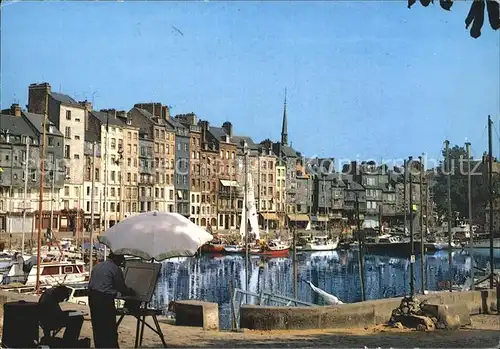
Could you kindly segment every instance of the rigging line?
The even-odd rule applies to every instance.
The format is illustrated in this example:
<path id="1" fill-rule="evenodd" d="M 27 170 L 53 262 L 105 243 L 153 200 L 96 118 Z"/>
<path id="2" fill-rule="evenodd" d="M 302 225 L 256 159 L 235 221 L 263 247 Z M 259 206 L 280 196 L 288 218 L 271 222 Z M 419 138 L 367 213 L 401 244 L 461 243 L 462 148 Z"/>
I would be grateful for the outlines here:
<path id="1" fill-rule="evenodd" d="M 493 129 L 494 129 L 497 136 L 497 138 L 499 141 L 500 143 L 500 136 L 498 132 L 494 123 L 492 123 Z"/>

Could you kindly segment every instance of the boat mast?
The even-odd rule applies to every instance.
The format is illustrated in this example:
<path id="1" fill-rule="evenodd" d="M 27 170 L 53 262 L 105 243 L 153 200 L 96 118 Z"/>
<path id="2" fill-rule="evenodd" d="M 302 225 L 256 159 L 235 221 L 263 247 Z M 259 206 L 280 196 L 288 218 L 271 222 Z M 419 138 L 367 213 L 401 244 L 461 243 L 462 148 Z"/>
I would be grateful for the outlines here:
<path id="1" fill-rule="evenodd" d="M 424 174 L 425 169 L 423 162 L 423 156 L 419 156 L 420 168 L 420 181 L 419 192 L 420 200 L 419 204 L 420 208 L 420 232 L 421 230 L 420 239 L 420 254 L 421 258 L 420 262 L 421 282 L 421 286 L 422 294 L 425 294 L 425 259 L 424 236 L 424 226 L 423 196 Z"/>
<path id="2" fill-rule="evenodd" d="M 39 219 L 38 224 L 37 247 L 37 257 L 36 280 L 36 292 L 39 293 L 40 291 L 40 268 L 41 256 L 42 230 L 42 222 L 43 206 L 44 172 L 45 157 L 46 143 L 46 133 L 48 114 L 48 92 L 45 95 L 45 101 L 44 114 L 42 126 L 43 129 L 42 134 L 42 150 L 40 155 L 41 159 L 40 168 L 40 178 L 39 197 L 38 217 Z"/>
<path id="3" fill-rule="evenodd" d="M 494 270 L 493 239 L 493 198 L 492 175 L 492 165 L 493 161 L 492 152 L 492 123 L 491 116 L 488 116 L 488 150 L 489 162 L 488 175 L 489 197 L 489 208 L 490 206 L 489 215 L 489 219 L 490 241 L 490 273 L 491 271 L 490 280 L 490 288 L 493 288 L 494 280 Z"/>
<path id="4" fill-rule="evenodd" d="M 27 197 L 28 184 L 29 166 L 29 138 L 27 135 L 26 140 L 26 153 L 25 157 L 24 186 L 24 195 L 23 212 L 22 231 L 23 229 L 22 240 L 22 256 L 24 256 L 25 250 L 25 235 L 26 231 L 25 227 L 26 221 Z"/>
<path id="5" fill-rule="evenodd" d="M 410 216 L 409 220 L 410 240 L 410 294 L 412 298 L 415 294 L 414 275 L 414 269 L 415 257 L 414 252 L 413 219 L 413 174 L 412 176 L 413 159 L 410 155 L 408 164 L 409 186 L 409 196 Z M 423 256 L 420 257 L 423 258 Z"/>
<path id="6" fill-rule="evenodd" d="M 405 159 L 403 164 L 404 168 L 403 181 L 404 186 L 403 187 L 403 203 L 404 209 L 403 207 L 404 219 L 404 224 L 403 222 L 404 229 L 403 234 L 406 235 L 407 227 L 407 193 L 407 160 Z"/>
<path id="7" fill-rule="evenodd" d="M 248 187 L 248 146 L 246 140 L 244 143 L 244 175 L 245 173 L 244 187 L 245 195 L 244 199 L 245 221 L 245 274 L 246 290 L 248 293 L 249 285 L 249 233 L 248 228 L 249 230 L 248 223 L 248 197 L 247 193 Z"/>
<path id="8" fill-rule="evenodd" d="M 466 147 L 468 171 L 467 175 L 468 179 L 468 205 L 469 225 L 470 243 L 469 253 L 471 260 L 471 277 L 470 275 L 472 281 L 471 286 L 471 290 L 475 289 L 474 288 L 474 268 L 473 243 L 472 220 L 472 192 L 471 187 L 472 189 L 471 180 L 471 160 L 470 149 L 471 143 L 467 141 L 465 145 Z"/>
<path id="9" fill-rule="evenodd" d="M 358 240 L 358 245 L 359 249 L 358 254 L 358 259 L 360 279 L 361 293 L 361 300 L 365 302 L 365 296 L 364 273 L 364 245 L 362 236 L 360 220 L 359 203 L 359 194 L 360 193 L 356 192 L 356 218 L 357 222 Z"/>
<path id="10" fill-rule="evenodd" d="M 89 275 L 92 271 L 93 263 L 93 249 L 94 245 L 93 241 L 94 233 L 94 202 L 95 180 L 95 170 L 96 148 L 96 142 L 93 142 L 92 147 L 93 156 L 92 160 L 91 173 L 91 197 L 90 195 L 91 202 L 90 206 L 91 210 L 91 215 L 90 238 L 90 242 L 89 251 L 90 255 L 89 262 Z"/>
<path id="11" fill-rule="evenodd" d="M 450 280 L 449 281 L 449 291 L 452 292 L 452 283 L 453 279 L 452 270 L 452 244 L 451 221 L 451 217 L 452 213 L 451 204 L 451 161 L 449 151 L 449 141 L 445 139 L 445 155 L 447 171 L 447 193 L 448 215 L 447 219 L 448 223 L 448 259 Z"/>

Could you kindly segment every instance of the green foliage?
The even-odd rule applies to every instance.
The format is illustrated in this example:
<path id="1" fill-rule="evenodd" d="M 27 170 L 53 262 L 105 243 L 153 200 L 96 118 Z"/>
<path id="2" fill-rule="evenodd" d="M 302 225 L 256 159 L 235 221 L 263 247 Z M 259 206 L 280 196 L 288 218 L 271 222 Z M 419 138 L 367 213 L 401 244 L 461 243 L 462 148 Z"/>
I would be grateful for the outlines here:
<path id="1" fill-rule="evenodd" d="M 469 12 L 465 20 L 466 29 L 470 29 L 470 36 L 477 39 L 481 34 L 481 30 L 485 20 L 485 11 L 487 14 L 489 23 L 492 29 L 496 30 L 500 28 L 500 3 L 495 0 L 474 0 L 471 5 Z M 450 11 L 453 4 L 453 0 L 440 0 L 440 6 L 445 10 Z M 420 3 L 426 8 L 434 0 L 420 0 Z M 408 0 L 408 8 L 415 4 L 417 0 Z"/>
<path id="2" fill-rule="evenodd" d="M 462 147 L 456 145 L 449 149 L 451 167 L 450 186 L 452 215 L 458 212 L 459 218 L 468 217 L 468 164 L 466 150 Z M 474 221 L 481 221 L 484 217 L 484 211 L 489 199 L 489 195 L 487 162 L 484 163 L 480 160 L 473 160 L 471 163 L 472 211 Z M 447 189 L 448 171 L 442 160 L 435 174 L 434 197 L 438 214 L 447 216 L 448 208 L 448 198 Z M 494 197 L 498 197 L 498 193 L 500 193 L 500 178 L 494 174 L 492 178 Z M 445 158 L 445 152 L 443 149 L 443 157 Z"/>

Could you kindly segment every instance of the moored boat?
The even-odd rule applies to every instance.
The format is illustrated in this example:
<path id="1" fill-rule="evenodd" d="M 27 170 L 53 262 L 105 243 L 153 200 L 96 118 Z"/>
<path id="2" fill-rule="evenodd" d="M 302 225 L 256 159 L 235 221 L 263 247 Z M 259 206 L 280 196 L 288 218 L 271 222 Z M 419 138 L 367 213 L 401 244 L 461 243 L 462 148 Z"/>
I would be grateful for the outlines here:
<path id="1" fill-rule="evenodd" d="M 4 284 L 15 283 L 20 283 L 26 286 L 36 286 L 37 267 L 40 271 L 39 275 L 40 277 L 40 285 L 52 286 L 64 283 L 79 283 L 87 281 L 89 276 L 88 272 L 85 271 L 85 264 L 80 261 L 60 261 L 42 262 L 38 266 L 36 255 L 23 263 L 13 263 L 7 272 L 2 276 L 0 281 Z"/>
<path id="2" fill-rule="evenodd" d="M 243 253 L 244 251 L 244 247 L 240 245 L 224 245 L 224 251 L 227 253 L 233 254 L 234 253 Z"/>
<path id="3" fill-rule="evenodd" d="M 225 248 L 223 244 L 215 244 L 210 243 L 203 245 L 201 248 L 201 252 L 206 253 L 223 253 L 225 252 Z"/>
<path id="4" fill-rule="evenodd" d="M 275 240 L 263 245 L 259 248 L 250 251 L 250 254 L 255 255 L 270 257 L 284 257 L 289 255 L 289 251 L 290 247 L 289 245 L 285 244 L 278 240 Z"/>
<path id="5" fill-rule="evenodd" d="M 399 236 L 392 236 L 388 234 L 386 234 L 375 237 L 373 241 L 367 241 L 363 244 L 367 253 L 374 254 L 380 254 L 384 255 L 386 254 L 397 255 L 409 255 L 411 251 L 410 241 Z"/>
<path id="6" fill-rule="evenodd" d="M 337 248 L 338 244 L 338 239 L 334 241 L 334 240 L 329 239 L 328 236 L 317 236 L 312 239 L 312 241 L 305 244 L 302 249 L 304 251 L 325 251 L 334 250 Z"/>

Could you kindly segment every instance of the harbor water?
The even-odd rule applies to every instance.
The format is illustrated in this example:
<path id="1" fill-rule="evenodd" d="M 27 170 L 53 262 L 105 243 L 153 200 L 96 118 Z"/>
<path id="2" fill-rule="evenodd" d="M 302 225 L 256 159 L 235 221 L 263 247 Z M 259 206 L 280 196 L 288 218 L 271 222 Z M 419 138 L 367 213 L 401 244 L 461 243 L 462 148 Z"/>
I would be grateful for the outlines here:
<path id="1" fill-rule="evenodd" d="M 235 288 L 246 289 L 245 257 L 238 255 L 212 256 L 203 255 L 196 258 L 179 258 L 163 262 L 160 279 L 153 300 L 154 306 L 165 308 L 169 302 L 177 300 L 195 299 L 219 303 L 220 328 L 229 328 L 231 311 L 230 300 L 230 283 Z M 322 252 L 301 253 L 297 255 L 297 295 L 300 300 L 317 304 L 324 304 L 305 281 L 310 281 L 316 286 L 337 297 L 345 303 L 357 302 L 361 300 L 358 260 L 357 251 L 326 251 Z M 410 259 L 385 256 L 365 255 L 365 287 L 367 300 L 401 296 L 409 293 Z M 293 262 L 291 254 L 289 258 L 277 258 L 265 259 L 250 256 L 249 271 L 249 291 L 256 292 L 263 290 L 279 295 L 293 297 Z M 425 286 L 428 291 L 447 289 L 445 284 L 451 277 L 457 285 L 462 285 L 470 274 L 471 260 L 466 251 L 453 251 L 452 256 L 452 266 L 450 271 L 447 251 L 440 251 L 433 254 L 425 254 Z M 421 293 L 420 256 L 415 260 L 415 290 Z M 489 262 L 486 255 L 479 254 L 474 257 L 476 267 L 485 268 Z M 500 266 L 500 258 L 495 258 L 496 269 Z"/>

